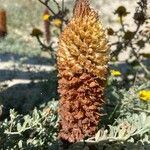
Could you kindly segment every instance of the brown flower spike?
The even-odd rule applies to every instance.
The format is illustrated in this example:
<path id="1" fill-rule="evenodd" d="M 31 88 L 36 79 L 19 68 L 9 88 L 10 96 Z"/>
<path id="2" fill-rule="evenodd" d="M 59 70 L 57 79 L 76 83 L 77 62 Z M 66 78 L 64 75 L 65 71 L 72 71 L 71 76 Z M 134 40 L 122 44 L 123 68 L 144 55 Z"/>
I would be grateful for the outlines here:
<path id="1" fill-rule="evenodd" d="M 2 9 L 0 9 L 0 38 L 2 38 L 6 36 L 7 32 L 7 28 L 6 15 L 6 11 Z"/>
<path id="2" fill-rule="evenodd" d="M 50 25 L 50 21 L 48 20 L 44 20 L 44 32 L 45 36 L 46 44 L 49 44 L 51 39 Z M 44 11 L 43 16 L 46 15 L 50 15 L 50 13 L 48 9 L 46 8 Z"/>
<path id="3" fill-rule="evenodd" d="M 98 124 L 102 115 L 99 110 L 103 107 L 104 99 L 104 93 L 107 75 L 107 65 L 109 58 L 109 48 L 107 42 L 106 36 L 101 23 L 98 15 L 94 10 L 90 8 L 88 0 L 77 0 L 75 5 L 73 18 L 71 20 L 60 37 L 58 53 L 57 54 L 57 60 L 59 76 L 59 88 L 60 98 L 59 107 L 60 123 L 60 127 L 59 138 L 67 141 L 72 143 L 94 135 L 96 131 Z"/>

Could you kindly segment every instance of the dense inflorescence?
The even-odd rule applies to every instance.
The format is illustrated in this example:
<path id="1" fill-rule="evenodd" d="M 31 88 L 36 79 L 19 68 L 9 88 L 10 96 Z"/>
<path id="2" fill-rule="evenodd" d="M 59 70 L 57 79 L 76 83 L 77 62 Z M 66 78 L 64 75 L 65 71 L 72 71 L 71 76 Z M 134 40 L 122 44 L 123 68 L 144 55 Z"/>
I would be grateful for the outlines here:
<path id="1" fill-rule="evenodd" d="M 59 138 L 71 142 L 75 142 L 94 135 L 96 131 L 99 122 L 102 115 L 100 111 L 103 106 L 104 102 L 104 94 L 105 88 L 108 69 L 107 70 L 107 65 L 109 58 L 109 48 L 107 42 L 106 36 L 98 15 L 94 10 L 90 8 L 88 0 L 77 0 L 75 5 L 73 17 L 64 30 L 64 31 L 60 37 L 58 53 L 57 54 L 57 61 L 59 77 L 59 88 L 60 98 L 59 107 L 60 123 L 60 127 Z"/>
<path id="2" fill-rule="evenodd" d="M 7 25 L 6 22 L 7 24 L 6 19 L 6 11 L 2 9 L 0 11 L 0 38 L 3 37 L 5 37 L 7 33 Z"/>

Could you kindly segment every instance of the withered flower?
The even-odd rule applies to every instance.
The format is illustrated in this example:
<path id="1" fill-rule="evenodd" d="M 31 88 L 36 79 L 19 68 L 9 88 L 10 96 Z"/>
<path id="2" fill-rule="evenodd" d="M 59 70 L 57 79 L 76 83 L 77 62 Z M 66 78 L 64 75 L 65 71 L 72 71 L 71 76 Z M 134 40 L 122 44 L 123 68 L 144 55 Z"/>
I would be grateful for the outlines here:
<path id="1" fill-rule="evenodd" d="M 60 127 L 59 138 L 65 140 L 69 142 L 75 142 L 91 136 L 95 135 L 98 125 L 102 115 L 100 111 L 103 107 L 105 101 L 104 96 L 107 74 L 108 72 L 107 65 L 109 58 L 109 47 L 107 43 L 106 35 L 101 23 L 98 15 L 94 10 L 90 8 L 89 4 L 89 0 L 77 0 L 75 5 L 73 18 L 71 20 L 60 37 L 59 43 L 59 47 L 57 55 L 57 60 L 59 79 L 59 86 L 60 100 L 59 105 Z"/>
<path id="2" fill-rule="evenodd" d="M 36 28 L 35 27 L 32 31 L 31 36 L 42 36 L 43 34 L 43 33 L 40 29 Z"/>
<path id="3" fill-rule="evenodd" d="M 119 6 L 115 12 L 114 14 L 117 14 L 119 17 L 128 16 L 126 15 L 130 13 L 128 12 L 127 12 L 126 8 L 123 6 Z"/>
<path id="4" fill-rule="evenodd" d="M 114 30 L 112 28 L 108 28 L 107 31 L 108 36 L 109 35 L 113 35 L 114 34 Z"/>
<path id="5" fill-rule="evenodd" d="M 3 37 L 5 37 L 7 33 L 7 28 L 6 15 L 6 11 L 2 9 L 0 9 L 0 38 Z"/>
<path id="6" fill-rule="evenodd" d="M 125 32 L 124 37 L 125 40 L 131 40 L 134 36 L 135 33 L 131 31 L 129 31 L 129 30 Z"/>

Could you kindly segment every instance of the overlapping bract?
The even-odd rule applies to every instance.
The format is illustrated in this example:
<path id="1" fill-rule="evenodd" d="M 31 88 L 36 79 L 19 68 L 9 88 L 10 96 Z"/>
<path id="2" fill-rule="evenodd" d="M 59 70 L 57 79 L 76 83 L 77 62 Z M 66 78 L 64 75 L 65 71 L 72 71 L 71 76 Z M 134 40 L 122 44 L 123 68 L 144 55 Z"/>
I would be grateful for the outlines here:
<path id="1" fill-rule="evenodd" d="M 60 124 L 60 128 L 59 137 L 64 140 L 71 142 L 78 141 L 86 137 L 94 135 L 99 122 L 101 116 L 100 111 L 103 105 L 104 101 L 104 93 L 107 74 L 107 63 L 109 59 L 109 54 L 107 41 L 105 33 L 103 29 L 97 13 L 89 7 L 89 3 L 88 0 L 77 0 L 74 10 L 74 15 L 62 34 L 60 38 L 58 51 L 57 58 L 58 69 L 59 75 L 59 85 L 60 101 L 59 106 Z"/>

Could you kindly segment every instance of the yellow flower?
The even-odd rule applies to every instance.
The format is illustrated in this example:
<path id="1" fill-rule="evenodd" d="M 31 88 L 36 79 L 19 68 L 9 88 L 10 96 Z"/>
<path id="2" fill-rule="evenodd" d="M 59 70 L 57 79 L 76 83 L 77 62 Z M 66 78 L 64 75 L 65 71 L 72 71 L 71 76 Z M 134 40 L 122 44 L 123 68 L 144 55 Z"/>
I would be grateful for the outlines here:
<path id="1" fill-rule="evenodd" d="M 111 75 L 116 76 L 120 76 L 121 74 L 121 72 L 116 70 L 111 70 Z"/>
<path id="2" fill-rule="evenodd" d="M 60 27 L 62 23 L 63 22 L 59 19 L 54 19 L 52 22 L 52 24 L 56 26 L 56 27 Z"/>
<path id="3" fill-rule="evenodd" d="M 139 95 L 139 97 L 141 100 L 148 101 L 150 100 L 150 90 L 142 90 L 138 93 Z"/>
<path id="4" fill-rule="evenodd" d="M 43 14 L 43 20 L 46 21 L 49 19 L 50 15 L 49 14 L 45 14 L 44 16 Z"/>

